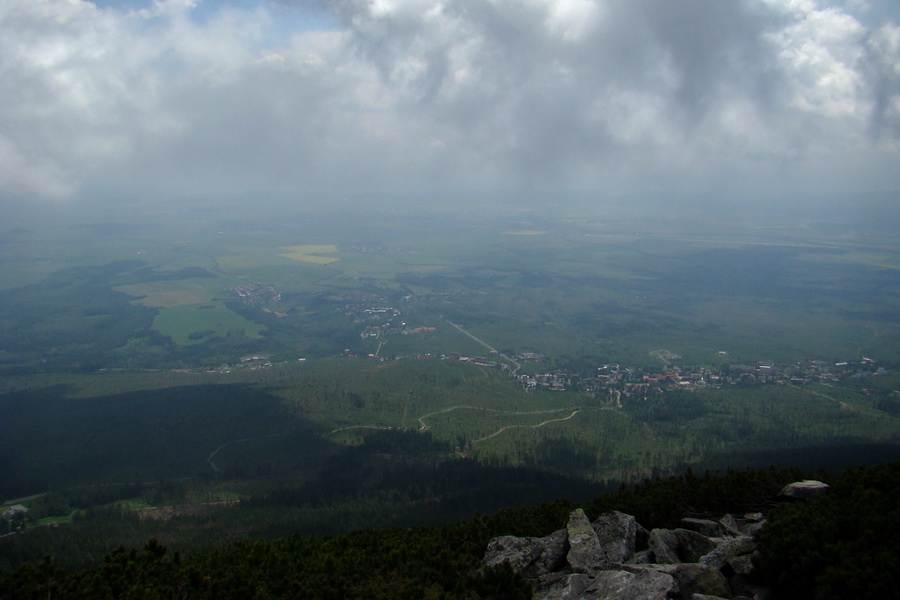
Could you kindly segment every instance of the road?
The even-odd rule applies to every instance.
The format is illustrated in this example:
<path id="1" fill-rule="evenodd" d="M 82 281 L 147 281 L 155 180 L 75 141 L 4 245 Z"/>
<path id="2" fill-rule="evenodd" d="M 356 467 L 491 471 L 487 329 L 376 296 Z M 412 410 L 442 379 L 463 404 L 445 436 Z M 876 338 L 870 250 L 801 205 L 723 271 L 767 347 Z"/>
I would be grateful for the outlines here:
<path id="1" fill-rule="evenodd" d="M 467 331 L 460 326 L 454 323 L 442 315 L 439 315 L 442 319 L 462 333 L 469 337 L 486 348 L 492 353 L 496 353 L 497 354 L 514 365 L 514 369 L 511 373 L 514 377 L 521 365 L 512 358 L 502 353 L 494 348 L 486 342 L 480 339 Z"/>

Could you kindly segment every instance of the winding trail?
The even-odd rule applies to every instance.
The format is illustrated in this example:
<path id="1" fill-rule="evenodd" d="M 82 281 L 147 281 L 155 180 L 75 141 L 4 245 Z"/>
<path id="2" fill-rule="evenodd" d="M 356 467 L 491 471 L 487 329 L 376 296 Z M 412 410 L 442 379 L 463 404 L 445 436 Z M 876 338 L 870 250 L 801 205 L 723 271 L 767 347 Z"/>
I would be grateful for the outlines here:
<path id="1" fill-rule="evenodd" d="M 280 433 L 278 434 L 273 434 L 235 440 L 222 444 L 218 447 L 208 456 L 207 460 L 214 472 L 221 473 L 221 471 L 214 462 L 213 460 L 217 453 L 223 449 L 229 446 L 241 443 L 263 439 L 287 436 L 292 434 L 288 433 Z"/>
<path id="2" fill-rule="evenodd" d="M 342 431 L 356 429 L 363 429 L 386 430 L 393 430 L 395 427 L 387 426 L 363 425 L 355 425 L 351 426 L 348 426 L 337 428 L 327 433 L 332 434 Z"/>
<path id="3" fill-rule="evenodd" d="M 548 414 L 562 412 L 573 409 L 569 408 L 544 410 L 538 411 L 509 411 L 469 405 L 458 405 L 430 413 L 418 418 L 420 425 L 419 431 L 422 432 L 429 430 L 429 426 L 425 423 L 424 419 L 435 415 L 449 412 L 460 409 L 467 409 L 511 415 L 525 415 Z"/>
<path id="4" fill-rule="evenodd" d="M 865 416 L 882 418 L 886 417 L 893 420 L 898 420 L 898 418 L 891 415 L 874 414 L 868 409 L 863 409 L 847 402 L 833 397 L 818 391 L 789 384 L 789 387 L 793 388 L 802 392 L 827 399 L 836 403 L 841 410 L 855 412 Z"/>
<path id="5" fill-rule="evenodd" d="M 572 411 L 570 415 L 563 418 L 547 420 L 535 425 L 511 425 L 503 427 L 494 433 L 471 442 L 471 446 L 495 437 L 510 429 L 525 428 L 537 429 L 551 423 L 570 420 L 581 411 L 577 409 Z"/>

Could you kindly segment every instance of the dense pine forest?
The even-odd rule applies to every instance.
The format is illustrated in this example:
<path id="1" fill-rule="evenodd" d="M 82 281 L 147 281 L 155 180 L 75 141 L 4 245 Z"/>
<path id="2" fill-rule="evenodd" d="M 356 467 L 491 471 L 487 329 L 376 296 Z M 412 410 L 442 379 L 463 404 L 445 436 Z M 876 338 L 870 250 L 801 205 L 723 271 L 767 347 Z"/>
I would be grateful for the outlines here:
<path id="1" fill-rule="evenodd" d="M 481 568 L 480 561 L 489 538 L 500 535 L 541 536 L 561 527 L 575 503 L 561 500 L 530 507 L 506 510 L 436 527 L 366 529 L 334 536 L 291 536 L 278 539 L 235 542 L 209 552 L 186 556 L 170 551 L 155 538 L 121 547 L 103 557 L 99 564 L 80 570 L 63 570 L 48 556 L 38 563 L 29 563 L 0 578 L 0 599 L 88 598 L 469 598 L 530 598 L 530 588 L 516 573 L 506 567 Z M 774 587 L 778 598 L 884 598 L 892 595 L 893 541 L 900 532 L 900 517 L 895 499 L 900 491 L 900 461 L 873 467 L 849 469 L 837 475 L 770 468 L 698 475 L 690 471 L 681 476 L 645 481 L 642 485 L 601 495 L 582 505 L 591 518 L 611 509 L 633 514 L 646 527 L 674 527 L 682 517 L 764 511 L 771 521 L 759 536 L 761 557 L 758 562 L 760 582 Z M 806 503 L 777 504 L 773 501 L 786 483 L 812 475 L 832 485 L 830 492 Z"/>

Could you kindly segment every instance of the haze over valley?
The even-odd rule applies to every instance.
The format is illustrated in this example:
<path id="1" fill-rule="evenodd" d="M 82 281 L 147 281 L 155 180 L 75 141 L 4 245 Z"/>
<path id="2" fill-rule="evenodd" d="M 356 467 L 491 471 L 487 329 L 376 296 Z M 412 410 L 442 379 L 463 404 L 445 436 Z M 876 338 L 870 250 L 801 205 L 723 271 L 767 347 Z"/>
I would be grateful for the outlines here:
<path id="1" fill-rule="evenodd" d="M 48 554 L 61 568 L 92 568 L 117 546 L 154 538 L 188 557 L 242 540 L 448 523 L 546 501 L 580 502 L 653 478 L 750 468 L 842 469 L 900 458 L 900 32 L 897 10 L 891 2 L 740 1 L 388 2 L 6 0 L 0 4 L 0 501 L 0 575 Z"/>

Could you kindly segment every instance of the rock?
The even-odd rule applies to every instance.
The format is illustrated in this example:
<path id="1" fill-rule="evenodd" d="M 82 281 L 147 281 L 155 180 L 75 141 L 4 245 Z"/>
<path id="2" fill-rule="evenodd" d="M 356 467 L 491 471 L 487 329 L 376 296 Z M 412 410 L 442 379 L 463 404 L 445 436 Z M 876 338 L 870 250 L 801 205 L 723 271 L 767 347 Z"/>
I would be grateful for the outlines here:
<path id="1" fill-rule="evenodd" d="M 742 533 L 749 536 L 754 537 L 760 533 L 764 529 L 767 524 L 767 519 L 762 519 L 757 522 L 753 522 L 745 524 L 741 529 Z"/>
<path id="2" fill-rule="evenodd" d="M 715 568 L 694 563 L 683 563 L 679 564 L 655 564 L 624 567 L 630 572 L 637 574 L 655 571 L 671 576 L 675 582 L 676 587 L 674 591 L 679 598 L 690 598 L 692 594 L 696 593 L 727 597 L 731 597 L 731 591 L 726 578 Z"/>
<path id="3" fill-rule="evenodd" d="M 653 563 L 654 561 L 654 556 L 651 550 L 647 549 L 636 552 L 630 560 L 625 564 L 630 564 L 637 565 Z"/>
<path id="4" fill-rule="evenodd" d="M 582 509 L 578 508 L 570 513 L 566 529 L 568 537 L 569 550 L 566 557 L 568 563 L 574 572 L 590 574 L 600 569 L 601 555 L 601 547 L 597 536 L 590 522 Z"/>
<path id="5" fill-rule="evenodd" d="M 650 549 L 653 553 L 656 563 L 673 564 L 681 562 L 678 553 L 678 542 L 677 538 L 672 530 L 662 529 L 655 529 L 650 532 L 649 541 Z"/>
<path id="6" fill-rule="evenodd" d="M 728 582 L 722 573 L 714 567 L 693 563 L 685 563 L 677 566 L 674 577 L 683 598 L 690 598 L 694 593 L 729 598 L 732 594 Z"/>
<path id="7" fill-rule="evenodd" d="M 629 515 L 616 511 L 605 513 L 591 523 L 581 508 L 570 512 L 566 527 L 542 538 L 499 537 L 490 541 L 484 559 L 486 566 L 507 562 L 532 583 L 536 600 L 663 600 L 670 598 L 709 600 L 740 597 L 746 600 L 771 600 L 771 590 L 757 585 L 753 579 L 753 556 L 759 554 L 754 538 L 743 533 L 744 521 L 727 515 L 719 522 L 701 519 L 684 519 L 683 524 L 693 529 L 655 529 L 648 533 Z M 766 520 L 760 515 L 753 515 L 745 520 L 757 528 L 763 526 Z M 642 531 L 647 538 L 649 548 L 637 550 Z M 709 538 L 700 531 L 724 536 Z"/>
<path id="8" fill-rule="evenodd" d="M 568 538 L 566 530 L 559 530 L 547 536 L 540 538 L 536 538 L 536 542 L 541 546 L 541 554 L 532 564 L 529 572 L 525 572 L 526 576 L 538 576 L 562 569 L 565 565 L 568 546 Z"/>
<path id="9" fill-rule="evenodd" d="M 745 597 L 754 600 L 770 600 L 774 597 L 770 588 L 753 583 L 750 579 L 744 576 L 738 575 L 730 579 L 730 586 L 735 597 Z"/>
<path id="10" fill-rule="evenodd" d="M 753 554 L 745 554 L 734 557 L 728 559 L 727 563 L 733 572 L 738 575 L 747 576 L 751 575 L 754 571 Z"/>
<path id="11" fill-rule="evenodd" d="M 536 538 L 521 538 L 513 536 L 503 536 L 489 540 L 483 561 L 486 566 L 495 566 L 506 561 L 516 572 L 524 572 L 540 555 L 542 551 L 541 545 L 536 542 Z"/>
<path id="12" fill-rule="evenodd" d="M 726 565 L 729 559 L 738 556 L 752 553 L 757 547 L 756 542 L 750 536 L 742 536 L 737 538 L 727 539 L 717 546 L 710 552 L 696 560 L 701 564 L 711 566 L 719 570 Z"/>
<path id="13" fill-rule="evenodd" d="M 634 556 L 637 526 L 634 517 L 618 511 L 613 511 L 602 514 L 591 524 L 600 545 L 600 569 L 609 569 L 628 561 Z"/>
<path id="14" fill-rule="evenodd" d="M 681 524 L 682 528 L 694 531 L 708 537 L 716 536 L 719 532 L 719 524 L 713 521 L 707 519 L 689 518 L 681 518 Z"/>
<path id="15" fill-rule="evenodd" d="M 592 582 L 591 578 L 584 574 L 553 574 L 553 575 L 542 577 L 534 584 L 534 600 L 578 600 L 588 597 L 583 593 Z"/>
<path id="16" fill-rule="evenodd" d="M 706 537 L 696 532 L 684 529 L 667 530 L 663 529 L 653 529 L 650 534 L 649 547 L 653 551 L 656 563 L 664 563 L 673 564 L 685 562 L 695 562 L 701 557 L 716 549 L 716 544 Z"/>
<path id="17" fill-rule="evenodd" d="M 640 573 L 635 573 L 623 571 L 600 571 L 582 596 L 585 600 L 664 600 L 677 591 L 675 580 L 670 575 L 651 570 Z"/>
<path id="18" fill-rule="evenodd" d="M 735 535 L 741 535 L 741 533 L 739 525 L 735 518 L 730 514 L 726 514 L 720 519 L 719 523 L 724 531 L 728 534 Z"/>
<path id="19" fill-rule="evenodd" d="M 483 562 L 487 566 L 493 566 L 507 561 L 514 570 L 521 573 L 527 577 L 537 577 L 560 569 L 565 563 L 567 537 L 565 530 L 560 530 L 548 536 L 542 538 L 505 536 L 492 539 L 488 545 Z"/>
<path id="20" fill-rule="evenodd" d="M 744 521 L 752 523 L 758 522 L 764 520 L 765 516 L 762 512 L 754 512 L 752 513 L 745 513 L 743 516 Z"/>
<path id="21" fill-rule="evenodd" d="M 640 524 L 636 522 L 635 543 L 635 551 L 644 550 L 649 549 L 649 530 L 648 530 Z"/>
<path id="22" fill-rule="evenodd" d="M 828 485 L 820 481 L 812 480 L 804 480 L 802 481 L 789 484 L 783 488 L 779 495 L 780 498 L 795 500 L 807 500 L 811 498 L 824 493 L 829 489 Z"/>

